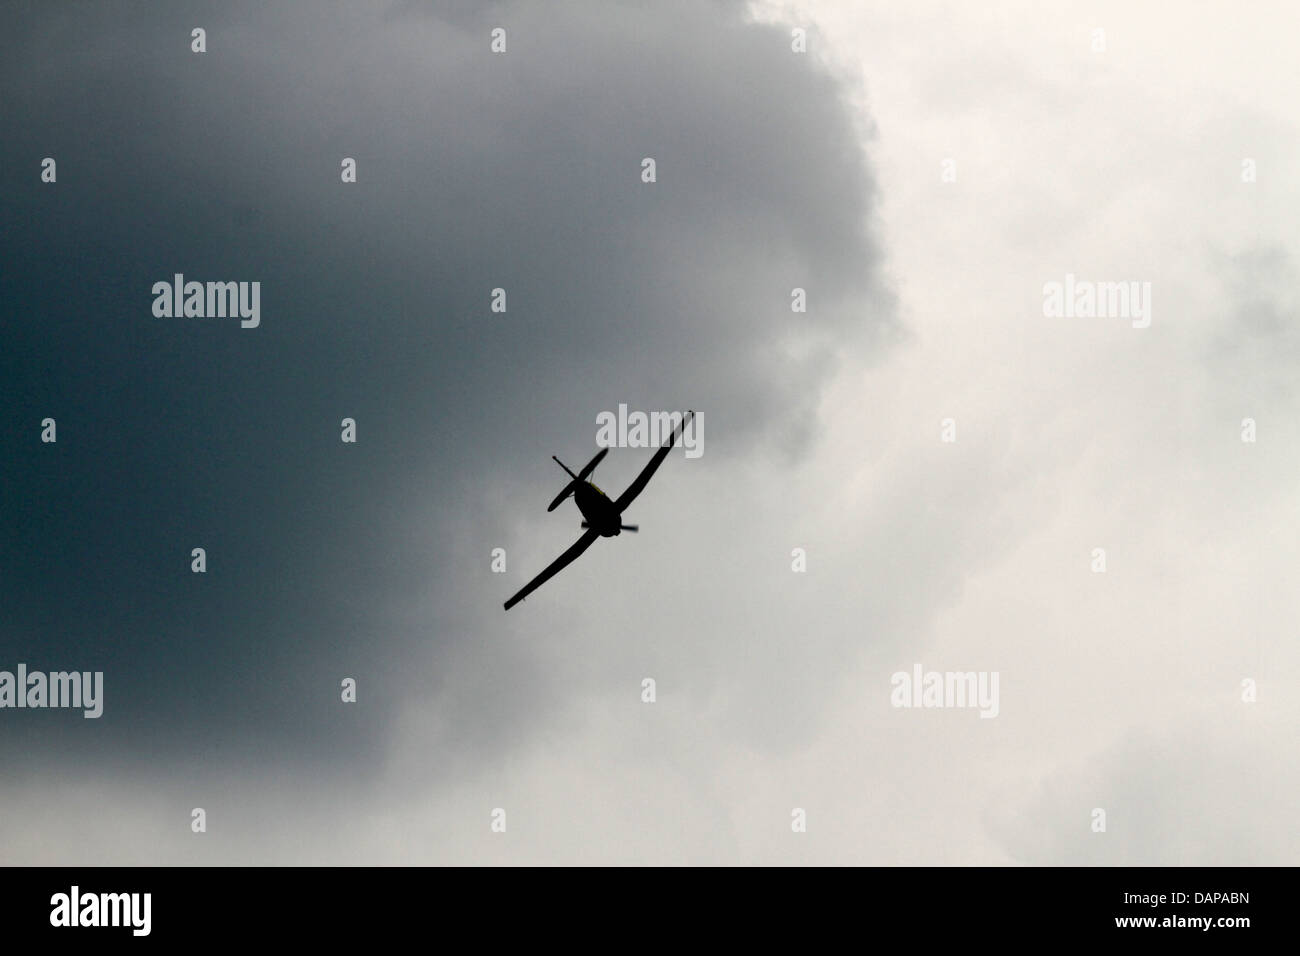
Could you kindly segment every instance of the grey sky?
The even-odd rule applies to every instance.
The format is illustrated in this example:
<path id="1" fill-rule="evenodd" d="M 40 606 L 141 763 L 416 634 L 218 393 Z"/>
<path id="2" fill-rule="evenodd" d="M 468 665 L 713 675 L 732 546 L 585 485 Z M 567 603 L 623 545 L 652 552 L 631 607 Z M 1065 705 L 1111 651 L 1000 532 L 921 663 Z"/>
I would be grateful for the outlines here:
<path id="1" fill-rule="evenodd" d="M 1276 792 L 1295 792 L 1296 660 L 1284 637 L 1295 614 L 1295 414 L 1295 186 L 1279 174 L 1297 139 L 1272 71 L 1267 20 L 1238 20 L 1220 55 L 1208 37 L 1185 39 L 1216 75 L 1200 80 L 1154 21 L 1115 11 L 1101 24 L 1026 5 L 1000 30 L 979 14 L 855 4 L 752 14 L 740 5 L 451 5 L 449 13 L 404 3 L 380 11 L 242 6 L 9 13 L 0 58 L 10 100 L 0 144 L 4 213 L 3 484 L 0 664 L 105 670 L 105 718 L 1 711 L 0 858 L 15 862 L 1293 862 L 1300 839 Z M 632 511 L 642 533 L 596 544 L 586 557 L 506 616 L 500 602 L 579 535 L 577 511 L 543 509 L 562 484 L 551 453 L 575 467 L 594 453 L 595 414 L 618 406 L 697 409 L 707 421 L 704 457 L 671 456 Z M 1043 318 L 1040 286 L 1067 273 L 1155 283 L 1153 327 Z M 890 709 L 889 674 L 912 667 L 1001 672 L 1001 715 Z M 191 278 L 262 281 L 262 324 L 151 317 L 149 286 L 179 271 Z M 614 493 L 631 481 L 649 452 L 616 448 L 595 477 Z M 790 52 L 791 24 L 810 28 L 810 54 Z M 209 574 L 188 573 L 190 547 L 208 548 Z M 38 443 L 43 416 L 59 419 L 58 445 Z M 1259 182 L 1239 182 L 1241 157 L 1260 158 Z M 209 834 L 189 833 L 192 806 L 209 810 Z M 489 833 L 489 810 L 508 808 L 509 833 Z M 358 678 L 358 704 L 338 701 L 341 677 Z M 58 158 L 58 184 L 38 181 L 42 156 Z M 489 54 L 488 30 L 507 28 L 508 52 Z M 359 444 L 338 442 L 342 417 L 358 420 Z M 1238 440 L 1245 415 L 1261 422 L 1256 446 Z M 1260 702 L 1239 701 L 1241 678 L 1260 680 Z M 790 833 L 791 807 L 808 809 L 809 833 Z M 358 159 L 358 183 L 339 183 L 342 156 Z M 208 53 L 189 52 L 191 27 L 208 29 Z M 808 288 L 809 312 L 790 313 L 792 287 Z M 1107 808 L 1108 833 L 1088 832 L 1090 810 Z M 494 286 L 507 289 L 509 312 L 488 312 Z M 657 159 L 658 183 L 639 182 L 642 157 Z M 507 549 L 508 573 L 490 573 L 491 548 Z M 1107 574 L 1088 571 L 1096 546 L 1108 549 Z M 657 679 L 658 702 L 640 703 L 642 678 Z M 958 442 L 938 441 L 943 418 L 956 418 Z M 794 547 L 808 550 L 808 573 L 791 573 Z M 957 183 L 940 182 L 945 157 L 957 158 Z M 1096 26 L 1107 27 L 1106 53 L 1088 48 Z"/>

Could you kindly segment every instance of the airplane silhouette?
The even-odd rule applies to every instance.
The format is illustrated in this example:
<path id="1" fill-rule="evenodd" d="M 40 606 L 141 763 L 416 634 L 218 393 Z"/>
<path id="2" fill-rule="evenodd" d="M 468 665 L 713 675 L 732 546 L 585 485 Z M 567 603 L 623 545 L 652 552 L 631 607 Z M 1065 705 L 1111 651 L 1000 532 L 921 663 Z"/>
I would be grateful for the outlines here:
<path id="1" fill-rule="evenodd" d="M 643 489 L 667 456 L 694 414 L 689 409 L 674 429 L 666 443 L 657 450 L 651 460 L 633 482 L 616 500 L 612 500 L 588 478 L 609 451 L 608 447 L 604 448 L 576 475 L 556 457 L 551 456 L 572 479 L 546 509 L 553 512 L 571 494 L 584 519 L 581 524 L 585 531 L 578 541 L 504 604 L 506 611 L 518 603 L 584 552 L 599 536 L 614 537 L 624 531 L 637 532 L 638 526 L 622 524 L 622 514 Z"/>

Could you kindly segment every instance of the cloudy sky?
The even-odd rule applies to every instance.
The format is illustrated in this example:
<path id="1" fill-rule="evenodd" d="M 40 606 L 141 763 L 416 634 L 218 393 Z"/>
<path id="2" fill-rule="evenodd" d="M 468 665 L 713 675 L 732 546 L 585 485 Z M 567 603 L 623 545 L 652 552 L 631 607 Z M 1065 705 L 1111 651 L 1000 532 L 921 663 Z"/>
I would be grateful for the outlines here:
<path id="1" fill-rule="evenodd" d="M 0 16 L 0 316 L 0 669 L 104 671 L 104 714 L 0 708 L 0 860 L 6 863 L 1295 864 L 1300 853 L 1296 818 L 1300 475 L 1296 76 L 1281 3 L 1188 5 L 1174 21 L 1156 5 L 1001 2 L 982 12 L 944 3 L 404 3 L 8 6 Z M 704 420 L 702 456 L 672 455 L 628 514 L 641 533 L 597 542 L 582 559 L 508 614 L 500 604 L 580 535 L 576 509 L 544 510 L 563 483 L 551 453 L 576 468 L 595 452 L 596 415 L 619 407 L 696 410 Z M 261 323 L 153 316 L 151 286 L 173 277 L 261 283 Z M 923 670 L 998 673 L 999 712 L 891 707 L 892 674 Z M 1043 286 L 1066 279 L 1151 283 L 1151 320 L 1045 317 Z M 616 495 L 650 458 L 647 449 L 615 448 L 594 477 Z M 343 417 L 356 419 L 356 444 L 339 440 Z M 192 548 L 207 550 L 207 572 L 191 573 Z"/>

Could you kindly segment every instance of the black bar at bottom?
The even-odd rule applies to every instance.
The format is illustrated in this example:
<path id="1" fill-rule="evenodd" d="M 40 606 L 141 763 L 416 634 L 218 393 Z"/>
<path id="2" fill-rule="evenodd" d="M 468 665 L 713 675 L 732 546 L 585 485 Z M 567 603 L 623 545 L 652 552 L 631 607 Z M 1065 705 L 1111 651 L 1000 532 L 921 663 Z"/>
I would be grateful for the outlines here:
<path id="1" fill-rule="evenodd" d="M 1293 868 L 992 868 L 654 869 L 584 870 L 368 868 L 15 868 L 0 870 L 0 925 L 7 943 L 22 939 L 82 946 L 220 941 L 338 942 L 345 939 L 400 943 L 414 932 L 449 944 L 466 932 L 478 942 L 516 936 L 533 944 L 602 939 L 611 946 L 672 945 L 677 939 L 705 937 L 770 944 L 786 936 L 807 944 L 819 939 L 908 940 L 920 944 L 1101 938 L 1149 943 L 1212 940 L 1217 944 L 1291 938 L 1284 905 L 1294 884 Z"/>

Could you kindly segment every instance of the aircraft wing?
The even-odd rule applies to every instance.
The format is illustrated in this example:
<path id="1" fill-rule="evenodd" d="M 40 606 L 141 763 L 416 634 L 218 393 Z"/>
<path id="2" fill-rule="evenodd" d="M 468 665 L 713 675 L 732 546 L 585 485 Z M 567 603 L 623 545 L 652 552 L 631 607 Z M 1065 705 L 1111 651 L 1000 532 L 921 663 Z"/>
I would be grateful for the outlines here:
<path id="1" fill-rule="evenodd" d="M 688 411 L 677 425 L 668 441 L 656 451 L 651 460 L 628 488 L 617 499 L 615 506 L 620 514 L 625 510 L 640 493 L 667 456 L 687 425 L 694 416 L 693 411 Z"/>
<path id="2" fill-rule="evenodd" d="M 587 530 L 577 541 L 528 584 L 505 603 L 504 608 L 508 610 L 527 596 L 570 563 L 588 548 L 599 535 L 596 530 Z"/>

